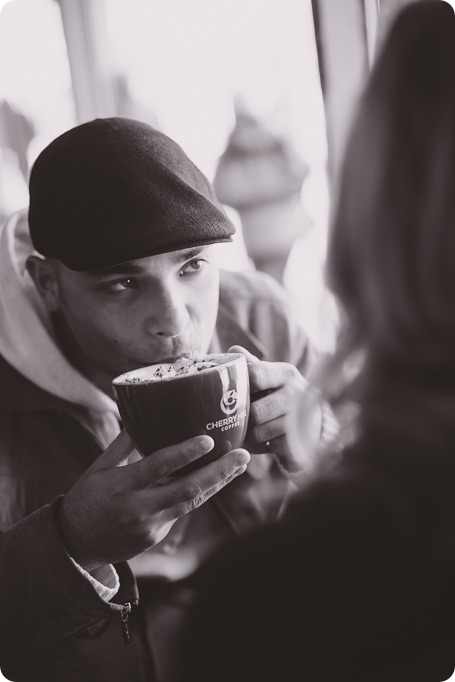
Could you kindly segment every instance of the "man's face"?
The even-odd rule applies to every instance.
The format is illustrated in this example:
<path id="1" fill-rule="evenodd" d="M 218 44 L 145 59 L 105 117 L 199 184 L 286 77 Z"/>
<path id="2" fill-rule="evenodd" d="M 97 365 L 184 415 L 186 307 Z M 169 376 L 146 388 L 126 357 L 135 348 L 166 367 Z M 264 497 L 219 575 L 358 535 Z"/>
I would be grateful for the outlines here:
<path id="1" fill-rule="evenodd" d="M 173 360 L 185 353 L 207 353 L 214 330 L 218 311 L 219 271 L 212 258 L 212 246 L 181 250 L 144 258 L 96 272 L 74 272 L 58 262 L 54 265 L 57 274 L 58 292 L 57 316 L 63 329 L 60 339 L 68 356 L 85 374 L 104 390 L 110 393 L 110 383 L 115 376 L 138 367 Z"/>

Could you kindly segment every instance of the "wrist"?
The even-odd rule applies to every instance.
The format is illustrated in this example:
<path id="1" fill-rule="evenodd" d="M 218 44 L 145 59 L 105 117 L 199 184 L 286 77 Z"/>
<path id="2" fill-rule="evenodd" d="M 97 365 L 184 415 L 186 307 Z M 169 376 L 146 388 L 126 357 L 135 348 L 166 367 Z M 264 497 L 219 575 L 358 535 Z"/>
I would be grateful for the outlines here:
<path id="1" fill-rule="evenodd" d="M 86 543 L 80 539 L 76 528 L 66 507 L 66 498 L 62 498 L 58 507 L 56 516 L 60 537 L 66 551 L 72 560 L 88 573 L 90 573 L 100 568 L 105 564 L 95 560 L 87 555 L 86 547 Z"/>

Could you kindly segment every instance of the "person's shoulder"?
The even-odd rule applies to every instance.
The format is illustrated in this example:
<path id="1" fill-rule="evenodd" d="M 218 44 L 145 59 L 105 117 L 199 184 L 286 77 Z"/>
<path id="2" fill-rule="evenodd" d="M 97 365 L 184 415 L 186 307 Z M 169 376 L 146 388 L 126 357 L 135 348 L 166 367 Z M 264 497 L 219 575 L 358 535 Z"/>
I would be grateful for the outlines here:
<path id="1" fill-rule="evenodd" d="M 290 306 L 290 297 L 287 291 L 274 278 L 267 274 L 256 270 L 244 271 L 240 272 L 236 271 L 220 270 L 220 303 L 229 304 L 239 300 L 255 302 L 264 301 L 272 305 L 274 304 Z"/>
<path id="2" fill-rule="evenodd" d="M 290 298 L 286 290 L 269 275 L 256 271 L 235 272 L 229 271 L 221 271 L 219 309 L 217 327 L 219 335 L 232 336 L 232 330 L 236 325 L 255 338 L 257 343 L 261 344 L 268 359 L 278 361 L 292 362 L 304 375 L 310 364 L 311 349 L 307 335 L 298 323 Z M 230 346 L 240 341 L 233 341 Z"/>

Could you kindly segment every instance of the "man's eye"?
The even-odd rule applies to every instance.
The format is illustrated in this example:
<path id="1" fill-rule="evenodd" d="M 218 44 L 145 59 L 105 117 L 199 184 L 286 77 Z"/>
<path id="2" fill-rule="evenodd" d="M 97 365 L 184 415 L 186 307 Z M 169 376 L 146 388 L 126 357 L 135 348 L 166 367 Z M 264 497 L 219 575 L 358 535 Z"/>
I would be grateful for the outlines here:
<path id="1" fill-rule="evenodd" d="M 107 285 L 109 290 L 113 292 L 121 292 L 130 290 L 134 289 L 138 286 L 136 281 L 130 278 L 119 280 L 112 282 Z"/>
<path id="2" fill-rule="evenodd" d="M 199 272 L 203 269 L 207 262 L 205 259 L 198 258 L 188 262 L 188 263 L 183 266 L 180 272 L 181 275 L 195 273 Z"/>

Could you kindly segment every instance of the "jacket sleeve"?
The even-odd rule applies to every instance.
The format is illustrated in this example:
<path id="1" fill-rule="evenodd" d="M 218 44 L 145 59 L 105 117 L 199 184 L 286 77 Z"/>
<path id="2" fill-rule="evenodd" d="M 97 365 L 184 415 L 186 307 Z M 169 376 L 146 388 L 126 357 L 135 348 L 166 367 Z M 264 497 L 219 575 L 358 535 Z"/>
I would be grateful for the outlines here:
<path id="1" fill-rule="evenodd" d="M 295 366 L 311 384 L 325 358 L 324 354 L 319 354 L 311 343 L 305 331 L 297 322 L 290 299 L 285 290 L 269 278 L 262 277 L 261 295 L 257 296 L 250 312 L 251 329 L 265 349 L 265 360 L 287 362 Z M 322 400 L 318 390 L 310 392 L 317 399 L 313 406 L 316 410 L 314 417 L 319 433 L 320 445 L 328 445 L 340 434 L 338 422 L 328 403 Z M 283 473 L 292 476 L 301 471 L 301 462 L 289 457 L 283 457 L 276 461 Z M 311 413 L 303 411 L 298 425 L 300 430 L 310 429 L 308 419 L 312 419 Z M 313 451 L 314 442 L 307 443 L 306 436 L 296 448 Z M 298 403 L 309 403 L 308 398 L 304 397 Z M 304 461 L 308 457 L 304 452 Z M 291 420 L 287 426 L 291 427 Z"/>
<path id="2" fill-rule="evenodd" d="M 59 536 L 56 517 L 56 510 L 61 498 L 57 499 L 21 520 L 0 536 L 0 599 L 2 606 L 0 610 L 0 663 L 2 667 L 22 661 L 26 658 L 40 653 L 82 632 L 99 621 L 108 617 L 111 613 L 122 609 L 122 605 L 105 602 L 72 562 Z"/>

